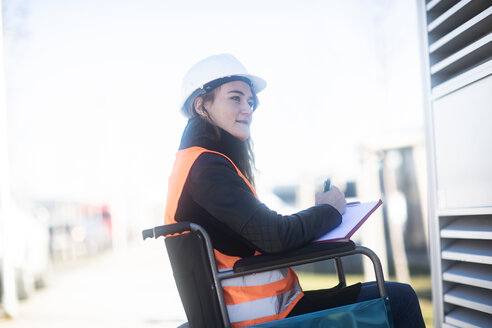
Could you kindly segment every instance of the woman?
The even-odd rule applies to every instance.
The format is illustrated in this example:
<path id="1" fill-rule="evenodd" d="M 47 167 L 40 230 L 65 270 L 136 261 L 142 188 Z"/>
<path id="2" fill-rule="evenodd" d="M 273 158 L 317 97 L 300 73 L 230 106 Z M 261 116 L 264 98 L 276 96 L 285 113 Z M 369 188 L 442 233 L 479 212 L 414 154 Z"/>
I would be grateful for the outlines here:
<path id="1" fill-rule="evenodd" d="M 166 224 L 182 221 L 191 221 L 204 227 L 211 237 L 219 270 L 232 268 L 234 262 L 243 257 L 260 253 L 279 253 L 303 246 L 340 224 L 346 204 L 344 194 L 335 187 L 326 192 L 316 194 L 316 205 L 293 215 L 283 216 L 271 210 L 258 200 L 254 188 L 254 158 L 251 147 L 250 128 L 253 114 L 258 105 L 257 94 L 265 88 L 266 82 L 259 77 L 249 74 L 241 63 L 231 55 L 224 54 L 209 57 L 194 65 L 188 72 L 183 81 L 183 100 L 181 110 L 189 120 L 184 132 L 170 179 L 165 217 Z M 355 301 L 377 297 L 377 288 L 358 284 L 345 289 L 342 294 L 334 295 L 328 291 L 302 292 L 295 274 L 291 269 L 281 269 L 243 277 L 229 279 L 223 282 L 223 290 L 230 319 L 233 327 L 241 327 L 351 303 Z M 416 303 L 416 295 L 408 285 L 411 295 Z M 392 287 L 388 285 L 390 300 Z"/>

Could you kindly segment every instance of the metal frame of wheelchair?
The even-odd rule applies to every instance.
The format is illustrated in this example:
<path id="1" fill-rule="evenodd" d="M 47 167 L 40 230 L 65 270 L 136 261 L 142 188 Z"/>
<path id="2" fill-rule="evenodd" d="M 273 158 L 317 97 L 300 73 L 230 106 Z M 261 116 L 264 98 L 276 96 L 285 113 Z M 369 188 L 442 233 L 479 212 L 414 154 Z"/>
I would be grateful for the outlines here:
<path id="1" fill-rule="evenodd" d="M 213 287 L 218 301 L 223 327 L 230 327 L 230 322 L 221 286 L 221 280 L 272 270 L 326 260 L 333 259 L 339 282 L 336 287 L 342 288 L 346 286 L 346 281 L 341 258 L 347 256 L 358 254 L 366 256 L 372 261 L 379 293 L 381 298 L 387 299 L 383 273 L 380 261 L 376 254 L 368 248 L 361 246 L 356 246 L 352 241 L 335 243 L 321 243 L 308 245 L 300 249 L 294 251 L 273 255 L 267 255 L 253 256 L 245 258 L 236 262 L 233 269 L 226 271 L 218 272 L 211 240 L 205 229 L 197 224 L 186 222 L 180 222 L 175 224 L 158 226 L 142 231 L 143 239 L 164 237 L 189 232 L 196 233 L 202 237 L 208 260 L 210 271 L 213 277 Z M 183 325 L 179 327 L 187 327 L 187 325 Z"/>

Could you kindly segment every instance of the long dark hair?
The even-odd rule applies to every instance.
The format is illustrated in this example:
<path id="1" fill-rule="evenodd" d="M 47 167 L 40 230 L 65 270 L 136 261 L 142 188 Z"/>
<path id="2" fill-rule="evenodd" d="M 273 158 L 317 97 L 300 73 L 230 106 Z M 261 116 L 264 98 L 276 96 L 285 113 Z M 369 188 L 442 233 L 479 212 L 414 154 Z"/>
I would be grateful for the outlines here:
<path id="1" fill-rule="evenodd" d="M 224 131 L 214 125 L 207 110 L 205 108 L 203 104 L 214 101 L 216 93 L 220 87 L 220 86 L 197 97 L 202 99 L 200 111 L 205 115 L 200 115 L 195 107 L 196 101 L 191 102 L 188 111 L 189 116 L 197 122 L 194 133 L 201 136 L 211 138 L 217 142 L 220 142 L 222 135 L 221 135 Z M 237 142 L 235 144 L 234 155 L 232 159 L 234 163 L 253 186 L 255 185 L 254 178 L 254 173 L 256 170 L 252 139 L 250 136 L 247 140 L 243 141 L 236 138 Z M 256 94 L 253 93 L 253 98 L 256 104 L 258 102 Z M 210 132 L 209 125 L 213 125 L 213 136 Z"/>

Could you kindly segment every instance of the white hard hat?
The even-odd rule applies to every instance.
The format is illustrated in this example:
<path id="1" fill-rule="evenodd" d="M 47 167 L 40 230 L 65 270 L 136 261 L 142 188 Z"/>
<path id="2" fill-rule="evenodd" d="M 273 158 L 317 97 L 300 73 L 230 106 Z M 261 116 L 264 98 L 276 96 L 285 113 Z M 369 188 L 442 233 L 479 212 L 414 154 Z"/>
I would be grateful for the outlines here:
<path id="1" fill-rule="evenodd" d="M 196 97 L 209 91 L 206 86 L 211 82 L 223 79 L 222 83 L 216 83 L 210 90 L 224 83 L 234 80 L 234 77 L 245 78 L 249 83 L 254 93 L 256 94 L 263 90 L 266 86 L 266 81 L 258 76 L 249 74 L 243 65 L 233 56 L 229 54 L 221 54 L 208 57 L 195 64 L 185 75 L 182 84 L 182 90 L 181 111 L 187 116 L 189 116 L 188 109 L 190 104 Z"/>

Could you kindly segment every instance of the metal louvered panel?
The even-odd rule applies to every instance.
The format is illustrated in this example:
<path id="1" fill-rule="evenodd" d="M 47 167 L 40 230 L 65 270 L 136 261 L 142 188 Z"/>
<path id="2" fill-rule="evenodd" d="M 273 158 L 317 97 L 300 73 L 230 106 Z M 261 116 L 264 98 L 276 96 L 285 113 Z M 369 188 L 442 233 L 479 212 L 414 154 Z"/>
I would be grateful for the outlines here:
<path id="1" fill-rule="evenodd" d="M 443 292 L 442 297 L 442 303 L 444 310 L 443 317 L 444 323 L 459 327 L 485 327 L 484 323 L 490 324 L 492 317 L 492 238 L 490 238 L 492 219 L 492 215 L 464 215 L 462 216 L 438 217 L 442 224 L 440 233 L 442 248 L 441 252 Z"/>
<path id="2" fill-rule="evenodd" d="M 440 234 L 442 238 L 467 239 L 471 239 L 492 240 L 492 216 L 488 215 L 483 215 L 481 216 L 459 216 L 450 218 L 449 223 L 445 227 L 441 228 Z"/>
<path id="3" fill-rule="evenodd" d="M 429 59 L 431 66 L 431 85 L 434 87 L 487 61 L 492 57 L 492 0 L 477 0 L 443 1 L 431 1 L 427 6 L 427 12 L 429 52 Z"/>
<path id="4" fill-rule="evenodd" d="M 464 240 L 457 240 L 450 244 L 450 246 L 446 247 L 442 250 L 441 255 L 442 259 L 449 260 L 459 261 L 463 262 L 480 263 L 492 265 L 492 241 Z"/>
<path id="5" fill-rule="evenodd" d="M 431 79 L 434 86 L 446 81 L 457 75 L 466 71 L 491 58 L 492 50 L 492 33 L 486 34 L 486 36 L 463 48 L 442 60 L 431 67 Z"/>
<path id="6" fill-rule="evenodd" d="M 431 21 L 433 20 L 449 9 L 457 3 L 460 1 L 458 0 L 447 1 L 443 0 L 432 0 L 434 1 L 429 1 L 426 7 L 428 20 Z"/>
<path id="7" fill-rule="evenodd" d="M 434 63 L 439 61 L 446 57 L 451 53 L 458 51 L 464 45 L 468 45 L 485 35 L 488 30 L 488 26 L 492 25 L 492 7 L 490 7 L 480 13 L 462 25 L 461 25 L 433 43 L 429 45 L 429 50 L 431 58 L 431 62 Z"/>
<path id="8" fill-rule="evenodd" d="M 489 1 L 485 0 L 461 0 L 453 6 L 434 19 L 428 22 L 429 41 L 433 42 L 457 27 L 463 24 L 469 19 L 483 11 L 491 5 Z"/>
<path id="9" fill-rule="evenodd" d="M 451 282 L 488 289 L 492 290 L 492 268 L 489 266 L 481 264 L 459 262 L 446 269 L 443 273 L 442 277 L 444 281 Z"/>
<path id="10" fill-rule="evenodd" d="M 489 327 L 492 322 L 492 157 L 490 150 L 492 146 L 492 133 L 490 128 L 492 105 L 492 0 L 421 0 L 420 5 L 422 43 L 427 52 L 424 58 L 425 82 L 428 87 L 426 96 L 426 130 L 429 167 L 429 228 L 435 325 L 439 327 Z"/>
<path id="11" fill-rule="evenodd" d="M 440 233 L 442 244 L 441 258 L 443 262 L 442 281 L 446 283 L 441 302 L 449 309 L 444 315 L 444 322 L 461 327 L 484 327 L 482 322 L 490 322 L 492 314 L 492 239 L 490 235 L 492 228 L 492 215 L 463 215 L 461 216 L 442 216 L 438 218 L 442 223 Z"/>
<path id="12" fill-rule="evenodd" d="M 444 301 L 447 303 L 457 305 L 461 307 L 467 308 L 489 314 L 492 314 L 492 299 L 490 296 L 490 291 L 485 289 L 473 287 L 462 285 L 457 285 L 457 286 L 448 291 L 444 293 Z"/>
<path id="13" fill-rule="evenodd" d="M 446 314 L 445 320 L 450 324 L 457 327 L 469 328 L 481 328 L 489 326 L 492 321 L 492 315 L 479 312 L 471 310 L 464 308 L 458 308 Z"/>

